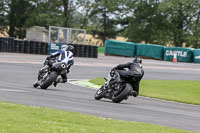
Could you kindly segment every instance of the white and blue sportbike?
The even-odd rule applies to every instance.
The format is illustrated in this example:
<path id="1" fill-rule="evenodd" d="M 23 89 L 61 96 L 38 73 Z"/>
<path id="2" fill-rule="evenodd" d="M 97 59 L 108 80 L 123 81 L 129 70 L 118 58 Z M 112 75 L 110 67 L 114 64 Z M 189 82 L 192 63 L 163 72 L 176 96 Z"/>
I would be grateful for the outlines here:
<path id="1" fill-rule="evenodd" d="M 35 88 L 39 86 L 43 89 L 47 89 L 50 85 L 54 84 L 55 88 L 57 83 L 63 83 L 67 82 L 67 75 L 69 72 L 70 67 L 74 64 L 73 55 L 73 50 L 74 50 L 72 46 L 70 46 L 68 47 L 63 49 L 53 54 L 46 58 L 45 62 L 44 60 L 44 65 L 42 69 L 40 69 L 38 74 L 38 78 L 34 84 L 33 85 Z M 60 76 L 63 78 L 58 78 Z"/>

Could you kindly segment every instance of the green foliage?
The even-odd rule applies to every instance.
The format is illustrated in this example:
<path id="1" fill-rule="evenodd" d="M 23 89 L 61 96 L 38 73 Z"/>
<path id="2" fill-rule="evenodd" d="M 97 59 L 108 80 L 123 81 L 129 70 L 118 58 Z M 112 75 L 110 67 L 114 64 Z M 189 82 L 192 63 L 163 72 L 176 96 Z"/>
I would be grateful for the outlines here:
<path id="1" fill-rule="evenodd" d="M 197 36 L 199 35 L 199 31 L 200 29 L 197 28 L 199 24 L 200 6 L 200 1 L 198 0 L 189 0 L 191 1 L 185 0 L 164 0 L 159 6 L 159 10 L 157 11 L 161 12 L 167 16 L 166 20 L 168 21 L 168 27 L 171 37 L 168 41 L 168 42 L 172 41 L 175 46 L 183 46 L 184 43 L 187 46 L 191 46 L 198 47 L 195 45 L 199 45 L 199 43 L 200 43 Z"/>
<path id="2" fill-rule="evenodd" d="M 0 133 L 11 133 L 15 132 L 24 133 L 34 133 L 38 132 L 47 133 L 55 132 L 76 133 L 95 133 L 93 132 L 100 133 L 132 133 L 133 131 L 139 133 L 146 133 L 144 132 L 153 133 L 188 133 L 191 131 L 186 131 L 153 124 L 142 123 L 136 122 L 132 122 L 116 120 L 102 118 L 83 114 L 64 111 L 52 109 L 36 107 L 10 103 L 2 102 L 0 100 Z"/>
<path id="3" fill-rule="evenodd" d="M 104 47 L 100 46 L 98 48 L 98 53 L 104 53 Z"/>
<path id="4" fill-rule="evenodd" d="M 151 97 L 157 98 L 174 101 L 186 103 L 195 104 L 200 105 L 200 98 L 198 95 L 200 92 L 200 85 L 199 81 L 191 81 L 173 80 L 142 80 L 141 83 L 140 89 L 141 95 Z"/>
<path id="5" fill-rule="evenodd" d="M 11 0 L 9 6 L 10 10 L 8 15 L 9 25 L 10 30 L 9 31 L 9 35 L 12 37 L 24 38 L 25 36 L 25 30 L 24 26 L 25 22 L 32 10 L 32 6 L 29 1 L 25 0 Z"/>
<path id="6" fill-rule="evenodd" d="M 0 32 L 1 34 L 5 34 L 5 32 L 7 29 L 8 21 L 8 17 L 7 19 L 6 15 L 8 12 L 8 8 L 7 7 L 8 5 L 7 0 L 1 0 L 0 3 Z"/>
<path id="7" fill-rule="evenodd" d="M 130 41 L 138 42 L 145 41 L 145 43 L 152 43 L 157 39 L 153 36 L 157 36 L 158 29 L 161 29 L 163 26 L 162 21 L 156 21 L 162 19 L 162 16 L 157 13 L 157 8 L 159 3 L 158 3 L 154 0 L 150 2 L 145 1 L 137 2 L 139 3 L 134 3 L 135 6 L 134 11 L 134 17 L 130 18 L 130 24 L 129 24 L 126 32 L 126 36 L 128 37 Z"/>
<path id="8" fill-rule="evenodd" d="M 94 84 L 102 86 L 105 82 L 106 81 L 102 78 L 98 78 L 94 79 L 91 79 L 88 81 Z"/>
<path id="9" fill-rule="evenodd" d="M 2 32 L 9 27 L 10 28 L 9 35 L 15 37 L 24 38 L 26 29 L 34 25 L 43 26 L 47 28 L 50 26 L 55 26 L 77 28 L 83 28 L 87 30 L 87 33 L 93 34 L 94 37 L 100 39 L 104 42 L 108 39 L 114 39 L 118 34 L 128 38 L 129 41 L 166 45 L 181 46 L 200 48 L 200 0 L 164 0 L 160 1 L 156 0 L 138 0 L 140 1 L 132 0 L 85 0 L 28 0 L 0 0 L 0 31 Z"/>
<path id="10" fill-rule="evenodd" d="M 114 5 L 113 1 L 101 0 L 95 0 L 95 1 L 92 6 L 92 10 L 90 14 L 90 17 L 97 17 L 99 18 L 98 25 L 94 28 L 96 29 L 91 30 L 92 33 L 94 37 L 96 37 L 104 42 L 105 42 L 106 39 L 111 38 L 116 38 L 117 33 L 115 29 L 115 20 L 111 17 L 109 16 L 112 16 L 114 11 L 115 11 L 114 6 Z"/>
<path id="11" fill-rule="evenodd" d="M 62 12 L 57 8 L 61 6 L 61 1 L 59 0 L 52 0 L 50 1 L 45 1 L 37 2 L 37 7 L 31 12 L 30 16 L 26 21 L 25 25 L 27 28 L 32 26 L 35 25 L 43 26 L 47 28 L 50 26 L 59 26 L 63 25 L 63 19 Z"/>
<path id="12" fill-rule="evenodd" d="M 166 0 L 160 1 L 154 0 L 150 1 L 142 0 L 141 1 L 129 2 L 126 3 L 130 13 L 129 21 L 128 25 L 125 29 L 125 36 L 131 41 L 138 42 L 145 41 L 145 43 L 153 43 L 165 45 L 167 44 L 171 44 L 175 46 L 190 46 L 198 48 L 200 43 L 199 37 L 200 28 L 199 30 L 200 8 L 200 1 L 196 0 L 190 0 L 192 1 L 184 0 L 183 1 L 177 0 Z"/>

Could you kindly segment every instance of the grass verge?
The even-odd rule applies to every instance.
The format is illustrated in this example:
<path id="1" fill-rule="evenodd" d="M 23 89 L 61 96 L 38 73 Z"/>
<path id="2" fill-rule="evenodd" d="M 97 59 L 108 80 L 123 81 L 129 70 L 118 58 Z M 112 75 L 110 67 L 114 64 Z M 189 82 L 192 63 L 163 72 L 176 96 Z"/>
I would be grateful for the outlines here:
<path id="1" fill-rule="evenodd" d="M 150 97 L 162 99 L 179 102 L 193 104 L 200 105 L 200 96 L 199 98 L 200 90 L 200 81 L 196 81 L 174 80 L 143 80 L 141 81 L 140 90 L 140 95 Z M 96 78 L 98 79 L 93 79 L 89 81 L 89 82 L 100 85 L 104 84 L 104 82 L 105 82 L 103 78 Z"/>
<path id="2" fill-rule="evenodd" d="M 77 113 L 58 110 L 38 107 L 28 106 L 18 104 L 8 103 L 0 101 L 0 133 L 12 133 L 16 132 L 23 133 L 46 133 L 57 132 L 62 133 L 60 132 L 69 133 L 134 133 L 132 132 L 139 133 L 194 133 L 192 132 L 178 129 L 170 128 L 162 126 L 150 124 L 136 122 L 132 122 L 116 120 L 108 119 Z"/>
<path id="3" fill-rule="evenodd" d="M 98 48 L 98 53 L 104 53 L 104 47 L 100 46 Z"/>

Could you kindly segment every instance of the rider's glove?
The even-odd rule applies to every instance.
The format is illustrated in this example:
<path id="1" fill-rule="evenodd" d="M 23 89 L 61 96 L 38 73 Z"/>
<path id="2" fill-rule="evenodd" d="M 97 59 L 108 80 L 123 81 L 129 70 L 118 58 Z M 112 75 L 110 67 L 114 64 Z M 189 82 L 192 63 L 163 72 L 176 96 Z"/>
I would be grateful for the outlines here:
<path id="1" fill-rule="evenodd" d="M 50 60 L 51 58 L 52 57 L 47 57 L 46 60 Z"/>
<path id="2" fill-rule="evenodd" d="M 117 70 L 118 70 L 118 67 L 117 66 L 112 69 Z"/>
<path id="3" fill-rule="evenodd" d="M 69 68 L 68 70 L 67 68 L 67 75 L 70 71 Z"/>
<path id="4" fill-rule="evenodd" d="M 110 70 L 112 71 L 116 70 L 116 67 L 115 67 Z"/>

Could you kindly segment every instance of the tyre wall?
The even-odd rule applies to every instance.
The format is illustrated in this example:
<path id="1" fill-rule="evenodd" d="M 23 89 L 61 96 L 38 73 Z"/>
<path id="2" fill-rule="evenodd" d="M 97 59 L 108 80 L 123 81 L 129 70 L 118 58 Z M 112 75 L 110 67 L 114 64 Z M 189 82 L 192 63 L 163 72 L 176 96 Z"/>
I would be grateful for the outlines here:
<path id="1" fill-rule="evenodd" d="M 50 43 L 35 41 L 19 40 L 9 37 L 0 37 L 0 52 L 9 52 L 20 53 L 35 54 L 39 54 L 46 55 L 58 51 L 56 50 L 60 50 L 62 47 L 63 46 L 67 44 L 59 43 Z M 79 57 L 85 57 L 98 58 L 98 46 L 87 45 L 81 44 L 71 44 L 69 45 L 73 45 L 75 49 L 74 54 L 74 56 Z"/>
<path id="2" fill-rule="evenodd" d="M 81 44 L 67 44 L 70 45 L 74 46 L 74 56 L 77 57 L 83 57 L 94 58 L 98 58 L 98 46 L 89 45 Z M 67 45 L 64 43 L 48 43 L 48 54 L 51 54 L 61 49 Z"/>

